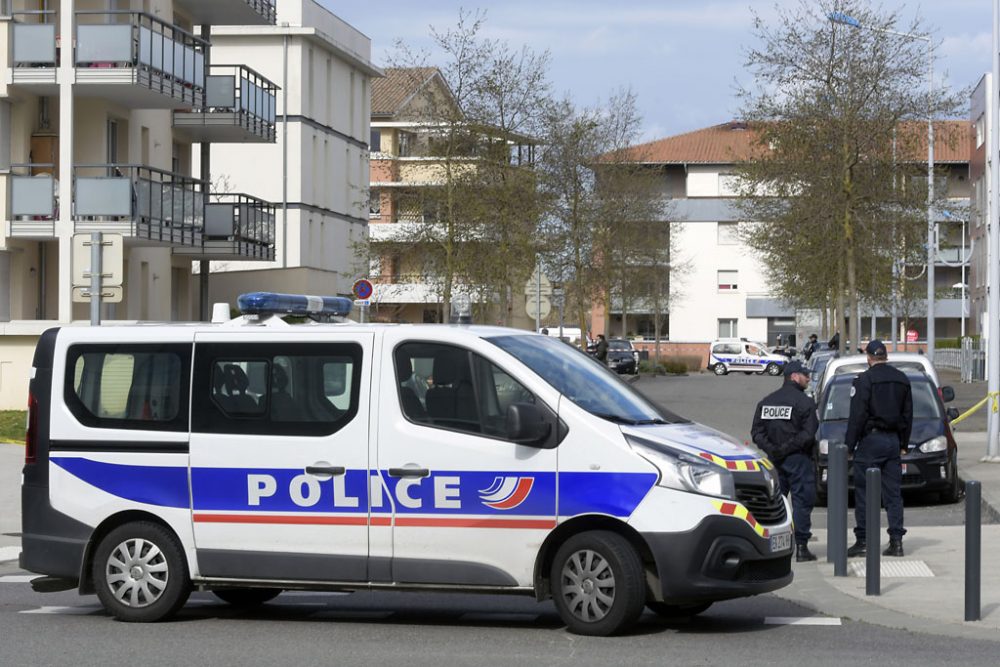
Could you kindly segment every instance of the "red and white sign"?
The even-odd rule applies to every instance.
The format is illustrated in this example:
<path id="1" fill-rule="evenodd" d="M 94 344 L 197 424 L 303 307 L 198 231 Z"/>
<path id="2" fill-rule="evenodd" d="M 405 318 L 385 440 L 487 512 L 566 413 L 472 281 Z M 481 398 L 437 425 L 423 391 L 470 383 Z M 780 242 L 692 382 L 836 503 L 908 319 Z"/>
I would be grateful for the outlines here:
<path id="1" fill-rule="evenodd" d="M 912 343 L 918 341 L 918 334 L 917 330 L 913 329 L 908 329 L 906 333 L 906 339 L 907 343 Z"/>

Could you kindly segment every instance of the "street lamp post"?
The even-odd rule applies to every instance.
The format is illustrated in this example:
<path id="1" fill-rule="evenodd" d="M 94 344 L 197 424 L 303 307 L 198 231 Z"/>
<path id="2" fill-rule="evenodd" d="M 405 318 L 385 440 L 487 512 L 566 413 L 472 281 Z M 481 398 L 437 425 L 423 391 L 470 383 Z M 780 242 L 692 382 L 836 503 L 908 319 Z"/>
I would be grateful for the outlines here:
<path id="1" fill-rule="evenodd" d="M 936 259 L 935 226 L 933 205 L 934 199 L 934 134 L 932 110 L 933 88 L 933 44 L 930 36 L 916 33 L 906 33 L 863 25 L 856 19 L 842 12 L 832 12 L 827 16 L 831 22 L 859 29 L 865 29 L 876 32 L 898 36 L 904 38 L 927 42 L 928 65 L 928 159 L 927 236 L 927 343 L 926 354 L 933 364 L 935 348 L 935 263 Z"/>

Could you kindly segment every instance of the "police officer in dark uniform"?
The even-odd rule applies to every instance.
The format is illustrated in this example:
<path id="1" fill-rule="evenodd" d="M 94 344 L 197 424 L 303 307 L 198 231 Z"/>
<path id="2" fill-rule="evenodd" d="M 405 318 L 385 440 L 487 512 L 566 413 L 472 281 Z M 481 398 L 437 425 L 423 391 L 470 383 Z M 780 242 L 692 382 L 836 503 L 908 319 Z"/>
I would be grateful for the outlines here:
<path id="1" fill-rule="evenodd" d="M 888 515 L 889 544 L 883 555 L 903 557 L 902 538 L 906 531 L 903 526 L 903 506 L 901 494 L 901 454 L 906 452 L 912 425 L 912 399 L 910 382 L 903 372 L 887 364 L 887 351 L 882 341 L 874 339 L 866 347 L 869 369 L 855 379 L 852 386 L 849 420 L 845 441 L 854 461 L 856 541 L 848 551 L 849 558 L 864 555 L 867 549 L 866 516 L 866 488 L 865 471 L 873 466 L 881 469 L 882 498 Z"/>
<path id="2" fill-rule="evenodd" d="M 791 492 L 796 548 L 796 562 L 816 560 L 816 556 L 809 551 L 808 542 L 811 536 L 811 514 L 815 501 L 815 480 L 812 454 L 818 423 L 815 402 L 802 391 L 809 383 L 809 372 L 799 361 L 791 361 L 784 366 L 784 386 L 763 399 L 757 406 L 751 431 L 753 442 L 766 453 L 778 470 L 782 494 Z"/>

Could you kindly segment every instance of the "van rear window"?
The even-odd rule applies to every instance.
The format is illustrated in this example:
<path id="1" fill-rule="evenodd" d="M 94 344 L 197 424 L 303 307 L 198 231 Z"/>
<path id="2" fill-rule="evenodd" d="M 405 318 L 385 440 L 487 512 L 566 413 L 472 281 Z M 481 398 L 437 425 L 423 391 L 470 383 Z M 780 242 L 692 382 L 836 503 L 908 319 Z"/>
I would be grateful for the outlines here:
<path id="1" fill-rule="evenodd" d="M 66 403 L 80 422 L 92 427 L 156 430 L 186 430 L 187 412 L 187 394 L 190 347 L 173 345 L 81 345 L 71 347 L 67 356 Z"/>

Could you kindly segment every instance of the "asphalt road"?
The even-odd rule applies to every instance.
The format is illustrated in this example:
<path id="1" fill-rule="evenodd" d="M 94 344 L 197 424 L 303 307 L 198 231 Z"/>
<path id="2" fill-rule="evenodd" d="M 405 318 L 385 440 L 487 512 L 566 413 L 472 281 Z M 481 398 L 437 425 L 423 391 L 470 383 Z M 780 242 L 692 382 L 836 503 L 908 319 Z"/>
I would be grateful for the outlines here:
<path id="1" fill-rule="evenodd" d="M 996 643 L 889 630 L 844 618 L 827 618 L 771 595 L 719 603 L 697 618 L 666 621 L 648 612 L 628 637 L 586 638 L 567 633 L 551 604 L 518 597 L 360 592 L 346 595 L 286 593 L 256 610 L 236 610 L 206 593 L 195 593 L 176 621 L 150 625 L 127 625 L 114 621 L 101 610 L 95 596 L 80 596 L 73 592 L 34 594 L 15 562 L 0 565 L 0 665 L 102 665 L 123 663 L 149 665 L 226 664 L 255 665 L 295 664 L 378 665 L 629 665 L 636 664 L 707 665 L 929 665 L 936 664 L 995 665 Z M 779 380 L 738 375 L 721 378 L 705 375 L 676 378 L 643 378 L 636 387 L 674 411 L 739 437 L 746 437 L 753 406 Z M 933 497 L 907 501 L 907 523 L 941 525 L 961 523 L 961 505 L 939 506 Z M 0 499 L 7 529 L 16 510 L 20 450 L 0 451 L 3 477 Z M 824 526 L 824 512 L 816 510 L 813 524 Z"/>

